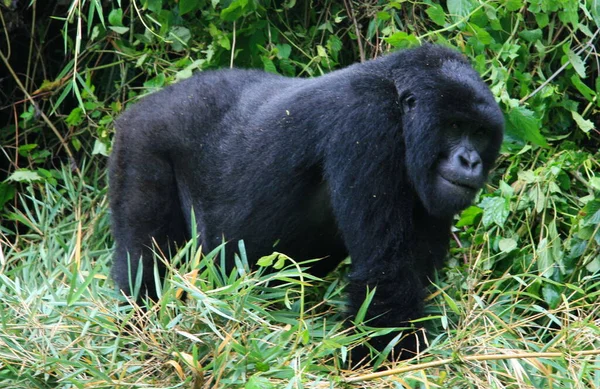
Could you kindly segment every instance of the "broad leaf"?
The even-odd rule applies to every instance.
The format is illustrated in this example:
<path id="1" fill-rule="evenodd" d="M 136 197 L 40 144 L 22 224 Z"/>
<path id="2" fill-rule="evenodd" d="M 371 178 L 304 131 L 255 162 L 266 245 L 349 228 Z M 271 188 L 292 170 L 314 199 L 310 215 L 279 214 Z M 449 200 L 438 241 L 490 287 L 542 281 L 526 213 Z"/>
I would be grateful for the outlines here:
<path id="1" fill-rule="evenodd" d="M 199 2 L 199 0 L 179 0 L 179 9 L 180 15 L 183 15 L 187 13 L 196 9 L 197 9 Z"/>
<path id="2" fill-rule="evenodd" d="M 476 1 L 470 0 L 448 0 L 447 5 L 449 14 L 456 20 L 460 20 L 467 16 L 474 10 L 477 5 Z"/>
<path id="3" fill-rule="evenodd" d="M 544 137 L 540 132 L 541 122 L 534 114 L 534 112 L 524 107 L 517 107 L 508 112 L 508 119 L 506 125 L 506 130 L 508 134 L 519 139 L 530 142 L 538 146 L 547 147 L 548 143 Z"/>

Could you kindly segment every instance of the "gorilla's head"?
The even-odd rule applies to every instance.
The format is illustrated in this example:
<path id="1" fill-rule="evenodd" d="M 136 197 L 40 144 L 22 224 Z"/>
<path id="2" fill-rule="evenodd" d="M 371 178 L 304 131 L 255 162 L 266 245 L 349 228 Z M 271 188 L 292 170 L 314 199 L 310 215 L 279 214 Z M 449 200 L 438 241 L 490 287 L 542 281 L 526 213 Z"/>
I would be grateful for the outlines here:
<path id="1" fill-rule="evenodd" d="M 489 171 L 498 155 L 503 136 L 504 120 L 502 113 L 488 88 L 462 55 L 447 51 L 445 57 L 435 56 L 435 47 L 417 48 L 409 59 L 416 62 L 415 66 L 403 67 L 410 70 L 396 76 L 402 112 L 402 121 L 407 174 L 422 203 L 430 214 L 442 217 L 448 217 L 467 207 L 484 184 Z"/>

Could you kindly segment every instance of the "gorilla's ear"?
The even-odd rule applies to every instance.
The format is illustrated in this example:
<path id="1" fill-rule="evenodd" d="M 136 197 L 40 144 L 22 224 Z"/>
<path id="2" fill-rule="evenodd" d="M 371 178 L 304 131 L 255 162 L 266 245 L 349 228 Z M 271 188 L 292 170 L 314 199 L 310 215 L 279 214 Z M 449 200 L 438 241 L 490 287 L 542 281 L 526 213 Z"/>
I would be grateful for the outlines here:
<path id="1" fill-rule="evenodd" d="M 405 93 L 401 98 L 401 102 L 400 100 L 401 105 L 402 113 L 405 114 L 409 113 L 411 111 L 415 108 L 416 104 L 416 100 L 415 96 L 411 93 Z"/>

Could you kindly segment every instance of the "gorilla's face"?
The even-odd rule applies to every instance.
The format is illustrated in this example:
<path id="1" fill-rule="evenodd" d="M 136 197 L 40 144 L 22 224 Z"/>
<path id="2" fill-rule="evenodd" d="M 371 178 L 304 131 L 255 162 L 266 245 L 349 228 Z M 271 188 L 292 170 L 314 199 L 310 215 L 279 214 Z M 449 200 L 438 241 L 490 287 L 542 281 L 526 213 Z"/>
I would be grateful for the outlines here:
<path id="1" fill-rule="evenodd" d="M 452 122 L 445 133 L 442 152 L 437 155 L 437 160 L 433 167 L 431 178 L 428 206 L 429 210 L 438 214 L 456 213 L 469 205 L 478 191 L 484 184 L 491 166 L 497 155 L 499 143 L 494 141 L 494 129 L 483 126 L 473 126 L 469 123 Z"/>
<path id="2" fill-rule="evenodd" d="M 406 143 L 406 165 L 408 174 L 420 200 L 430 214 L 442 217 L 449 217 L 467 207 L 484 184 L 498 154 L 503 135 L 504 119 L 500 110 L 489 90 L 470 67 L 460 64 L 452 64 L 449 69 L 441 68 L 440 73 L 444 76 L 439 78 L 437 83 L 431 83 L 422 88 L 414 88 L 401 99 L 403 118 L 404 139 Z"/>

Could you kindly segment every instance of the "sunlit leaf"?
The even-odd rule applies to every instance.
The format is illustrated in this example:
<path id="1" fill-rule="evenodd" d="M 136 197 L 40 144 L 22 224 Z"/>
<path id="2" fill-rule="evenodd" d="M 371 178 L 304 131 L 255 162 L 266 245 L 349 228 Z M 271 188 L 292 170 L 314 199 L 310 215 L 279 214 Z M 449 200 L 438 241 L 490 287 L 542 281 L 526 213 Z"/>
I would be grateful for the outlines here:
<path id="1" fill-rule="evenodd" d="M 516 249 L 517 247 L 517 241 L 511 238 L 504 238 L 499 241 L 499 247 L 500 251 L 504 253 L 508 253 Z"/>
<path id="2" fill-rule="evenodd" d="M 9 181 L 24 182 L 29 182 L 38 181 L 42 179 L 42 178 L 38 172 L 33 171 L 26 169 L 19 169 L 11 174 L 8 178 Z"/>
<path id="3" fill-rule="evenodd" d="M 571 111 L 571 114 L 574 120 L 577 124 L 580 129 L 584 132 L 587 133 L 593 129 L 594 129 L 594 124 L 592 121 L 585 119 L 578 113 L 574 111 Z"/>
<path id="4" fill-rule="evenodd" d="M 503 226 L 509 214 L 509 203 L 505 198 L 501 197 L 486 197 L 481 201 L 479 205 L 483 210 L 483 216 L 482 221 L 485 227 L 490 227 L 493 223 L 501 227 Z"/>
<path id="5" fill-rule="evenodd" d="M 473 0 L 447 0 L 448 13 L 457 19 L 461 19 L 470 14 L 475 8 L 478 4 Z"/>
<path id="6" fill-rule="evenodd" d="M 573 66 L 578 75 L 582 78 L 586 78 L 586 75 L 585 64 L 579 55 L 570 49 L 567 53 L 570 62 Z"/>

